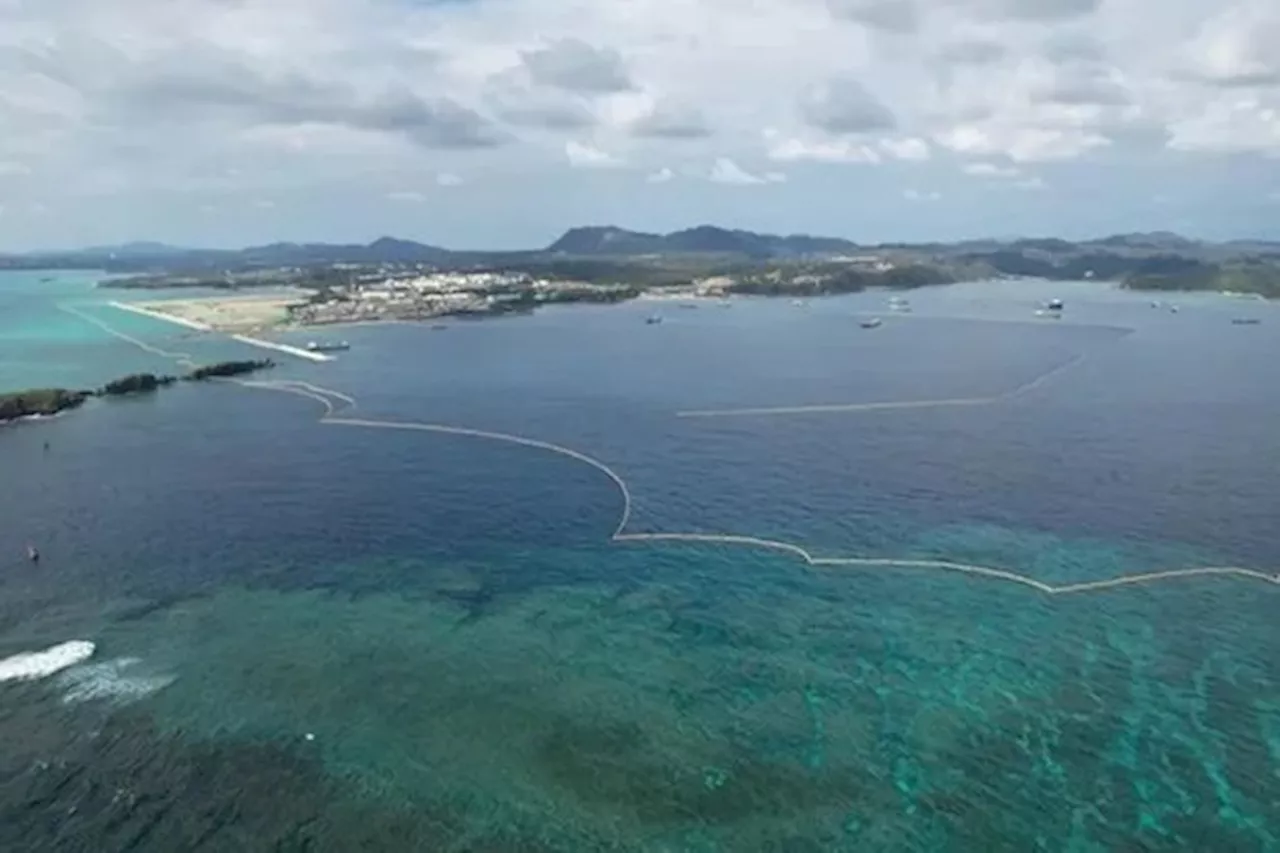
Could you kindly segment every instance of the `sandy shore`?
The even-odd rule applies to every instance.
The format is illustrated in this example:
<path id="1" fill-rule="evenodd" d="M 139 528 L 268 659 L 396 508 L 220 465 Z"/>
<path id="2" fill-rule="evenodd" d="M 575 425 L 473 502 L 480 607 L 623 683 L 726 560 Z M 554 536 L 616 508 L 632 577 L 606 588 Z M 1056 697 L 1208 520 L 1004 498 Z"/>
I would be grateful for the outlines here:
<path id="1" fill-rule="evenodd" d="M 213 330 L 231 333 L 244 333 L 260 331 L 282 325 L 288 320 L 288 307 L 305 299 L 305 294 L 274 294 L 267 296 L 244 296 L 170 300 L 128 303 L 127 307 L 161 315 L 166 319 L 203 330 Z"/>
<path id="2" fill-rule="evenodd" d="M 333 360 L 332 356 L 276 341 L 264 340 L 253 335 L 283 325 L 288 318 L 287 306 L 297 303 L 301 297 L 293 295 L 264 296 L 160 301 L 141 303 L 111 302 L 113 307 L 201 331 L 226 333 L 234 340 L 253 346 L 286 353 L 313 361 L 324 362 Z"/>

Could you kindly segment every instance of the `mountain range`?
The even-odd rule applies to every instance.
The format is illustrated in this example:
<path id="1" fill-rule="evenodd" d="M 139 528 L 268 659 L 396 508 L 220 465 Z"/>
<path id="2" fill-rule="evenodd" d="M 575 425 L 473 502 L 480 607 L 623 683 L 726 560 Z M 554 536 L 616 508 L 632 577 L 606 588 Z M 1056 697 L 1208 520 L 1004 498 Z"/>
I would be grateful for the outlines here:
<path id="1" fill-rule="evenodd" d="M 1249 240 L 1215 243 L 1194 240 L 1168 232 L 1122 234 L 1077 242 L 1051 238 L 1029 238 L 914 244 L 860 244 L 847 239 L 800 234 L 777 235 L 703 225 L 664 234 L 636 231 L 610 225 L 571 228 L 545 248 L 519 252 L 456 251 L 416 241 L 384 237 L 367 244 L 345 244 L 281 242 L 235 250 L 184 248 L 149 241 L 57 252 L 0 255 L 0 268 L 92 268 L 118 272 L 183 271 L 200 272 L 340 264 L 418 264 L 467 266 L 550 261 L 569 258 L 643 259 L 675 256 L 714 255 L 754 262 L 874 253 L 985 262 L 1008 274 L 1043 275 L 1049 270 L 1064 271 L 1065 267 L 1097 271 L 1098 277 L 1108 277 L 1111 266 L 1132 266 L 1136 259 L 1178 258 L 1200 262 L 1214 262 L 1252 256 L 1280 257 L 1280 242 Z"/>

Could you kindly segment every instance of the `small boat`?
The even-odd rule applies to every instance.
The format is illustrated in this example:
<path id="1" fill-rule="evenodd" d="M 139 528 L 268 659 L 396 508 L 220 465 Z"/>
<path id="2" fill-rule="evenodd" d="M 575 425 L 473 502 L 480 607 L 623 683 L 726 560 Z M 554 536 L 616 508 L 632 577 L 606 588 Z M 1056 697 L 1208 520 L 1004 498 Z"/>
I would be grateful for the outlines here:
<path id="1" fill-rule="evenodd" d="M 1178 313 L 1179 309 L 1177 305 L 1170 305 L 1169 308 L 1170 313 Z"/>
<path id="2" fill-rule="evenodd" d="M 1256 325 L 1261 323 L 1261 320 L 1257 318 L 1234 318 L 1231 322 L 1235 325 Z"/>
<path id="3" fill-rule="evenodd" d="M 862 320 L 860 324 L 862 328 L 867 329 L 877 328 L 882 325 L 882 320 L 879 318 L 871 318 Z"/>
<path id="4" fill-rule="evenodd" d="M 662 322 L 662 317 L 659 315 L 652 315 L 647 318 L 645 322 L 650 325 L 659 324 Z"/>
<path id="5" fill-rule="evenodd" d="M 40 559 L 39 551 L 36 549 L 34 545 L 28 545 L 27 552 L 29 561 L 33 563 L 38 563 Z"/>
<path id="6" fill-rule="evenodd" d="M 311 352 L 324 353 L 322 352 L 344 351 L 350 349 L 350 345 L 347 341 L 335 342 L 319 342 L 311 341 L 306 345 L 306 349 Z"/>
<path id="7" fill-rule="evenodd" d="M 445 330 L 449 328 L 448 324 L 438 323 L 433 325 L 429 328 L 436 331 Z"/>
<path id="8" fill-rule="evenodd" d="M 698 309 L 700 306 L 694 303 L 680 303 L 679 307 L 682 309 Z"/>
<path id="9" fill-rule="evenodd" d="M 1051 311 L 1061 311 L 1064 307 L 1063 300 L 1054 298 L 1048 301 L 1046 305 L 1046 308 Z"/>

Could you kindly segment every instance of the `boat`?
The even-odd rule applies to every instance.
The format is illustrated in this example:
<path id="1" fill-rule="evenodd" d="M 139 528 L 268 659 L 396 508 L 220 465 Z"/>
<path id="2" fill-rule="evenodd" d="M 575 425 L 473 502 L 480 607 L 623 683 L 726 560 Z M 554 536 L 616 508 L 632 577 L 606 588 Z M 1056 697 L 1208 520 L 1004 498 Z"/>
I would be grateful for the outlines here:
<path id="1" fill-rule="evenodd" d="M 34 545 L 28 545 L 27 551 L 29 562 L 38 563 L 40 559 L 39 551 L 36 549 Z"/>
<path id="2" fill-rule="evenodd" d="M 869 329 L 876 328 L 882 325 L 882 320 L 879 318 L 869 318 L 861 321 L 860 326 L 865 329 Z"/>
<path id="3" fill-rule="evenodd" d="M 1046 308 L 1051 311 L 1061 311 L 1064 307 L 1063 300 L 1054 298 L 1047 301 Z"/>
<path id="4" fill-rule="evenodd" d="M 1261 320 L 1257 318 L 1234 318 L 1231 322 L 1235 325 L 1256 325 L 1261 323 Z"/>
<path id="5" fill-rule="evenodd" d="M 321 353 L 325 352 L 344 351 L 350 349 L 350 345 L 347 341 L 335 342 L 318 342 L 312 341 L 307 343 L 306 348 L 309 352 Z"/>
<path id="6" fill-rule="evenodd" d="M 645 322 L 650 325 L 659 324 L 662 322 L 662 317 L 659 315 L 652 315 L 647 318 Z"/>
<path id="7" fill-rule="evenodd" d="M 433 324 L 430 328 L 437 331 L 441 330 L 445 330 L 449 328 L 447 324 L 441 323 L 436 323 L 438 324 Z"/>

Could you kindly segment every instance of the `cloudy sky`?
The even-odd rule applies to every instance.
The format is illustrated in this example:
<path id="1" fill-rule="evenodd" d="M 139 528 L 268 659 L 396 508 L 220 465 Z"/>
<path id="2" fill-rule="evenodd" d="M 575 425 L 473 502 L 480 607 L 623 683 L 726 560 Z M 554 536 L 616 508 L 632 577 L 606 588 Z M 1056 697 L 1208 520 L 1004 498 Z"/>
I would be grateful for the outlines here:
<path id="1" fill-rule="evenodd" d="M 706 222 L 768 231 L 831 234 L 869 241 L 1033 234 L 1075 236 L 1160 228 L 1213 237 L 1280 236 L 1280 7 L 1276 0 L 0 0 L 0 250 L 142 240 L 218 246 L 277 240 L 365 240 L 387 233 L 457 247 L 520 247 L 546 243 L 568 225 L 595 223 L 664 231 Z"/>

